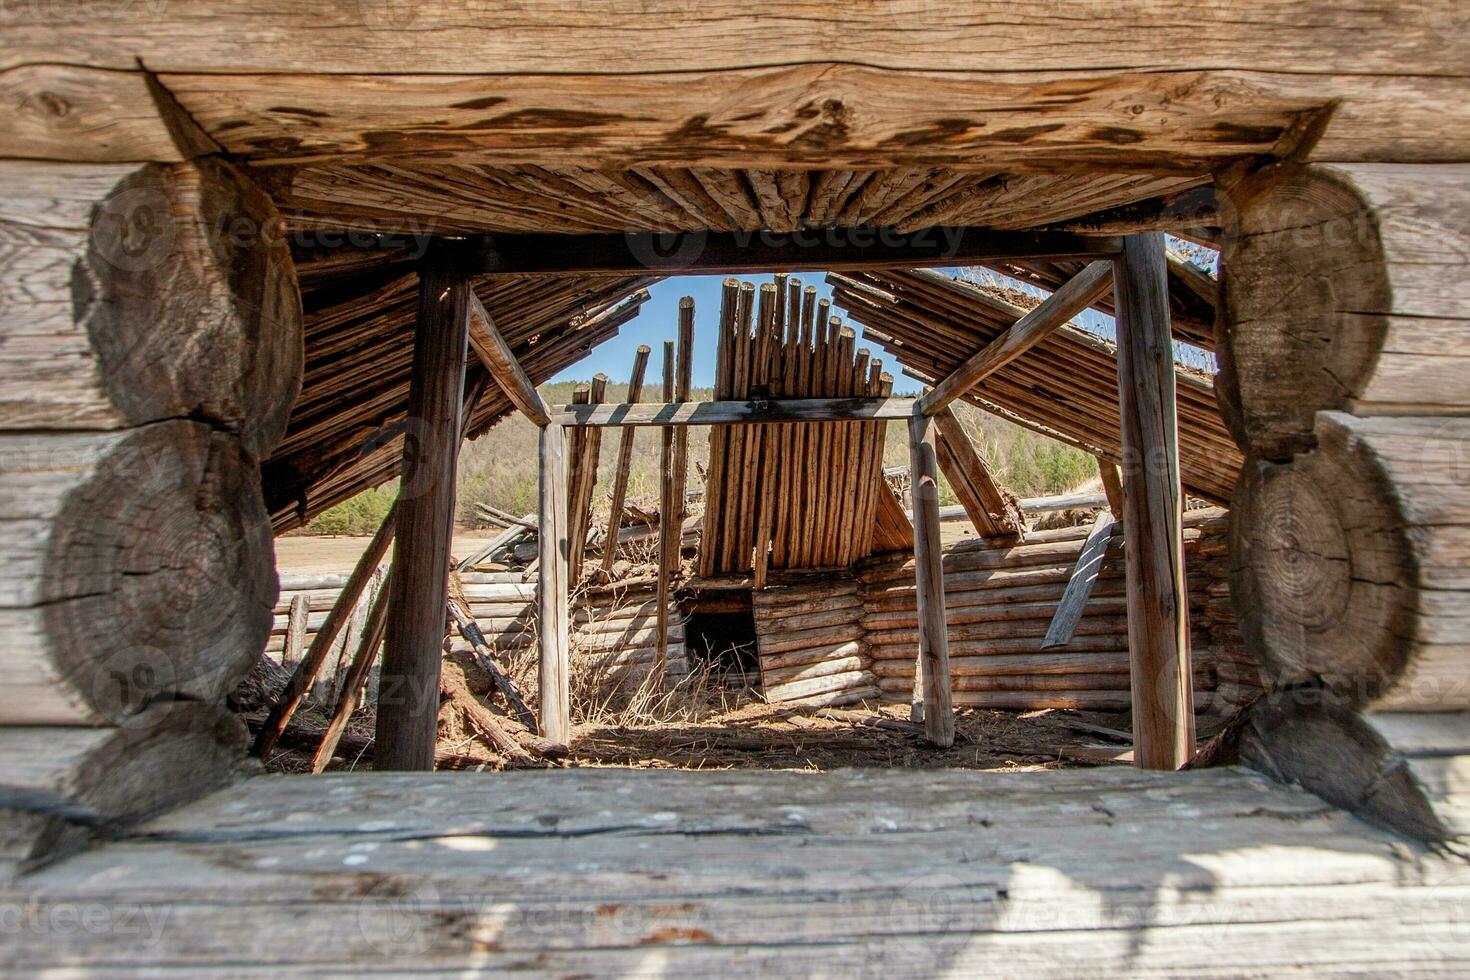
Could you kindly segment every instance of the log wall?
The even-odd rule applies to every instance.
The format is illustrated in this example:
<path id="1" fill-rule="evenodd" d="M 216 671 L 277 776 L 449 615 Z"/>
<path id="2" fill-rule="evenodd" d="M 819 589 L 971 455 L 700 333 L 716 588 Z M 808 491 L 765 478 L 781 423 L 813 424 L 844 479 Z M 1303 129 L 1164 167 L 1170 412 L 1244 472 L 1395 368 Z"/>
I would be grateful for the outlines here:
<path id="1" fill-rule="evenodd" d="M 1126 710 L 1130 707 L 1129 652 L 1121 527 L 1110 542 L 1104 564 L 1069 644 L 1044 651 L 1041 645 L 1088 532 L 1087 526 L 1031 533 L 1023 544 L 997 547 L 986 541 L 964 542 L 947 548 L 944 559 L 946 607 L 955 704 L 1023 710 L 1042 708 Z M 1209 507 L 1185 514 L 1185 547 L 1197 712 L 1222 712 L 1249 699 L 1261 687 L 1254 667 L 1244 650 L 1228 598 L 1227 514 Z M 918 640 L 913 560 L 899 557 L 875 558 L 857 567 L 864 642 L 883 699 L 907 703 L 912 692 Z"/>
<path id="2" fill-rule="evenodd" d="M 769 587 L 752 593 L 752 610 L 755 622 L 762 691 L 768 701 L 821 705 L 849 704 L 880 695 L 864 637 L 860 585 L 855 579 L 842 574 L 811 583 Z"/>
<path id="3" fill-rule="evenodd" d="M 261 494 L 259 460 L 277 446 L 302 379 L 302 319 L 298 285 L 277 210 L 250 176 L 217 158 L 168 165 L 0 163 L 0 520 L 0 817 L 0 862 L 40 863 L 165 806 L 185 801 L 234 778 L 246 744 L 244 727 L 219 704 L 250 667 L 266 639 L 276 592 L 271 532 Z"/>

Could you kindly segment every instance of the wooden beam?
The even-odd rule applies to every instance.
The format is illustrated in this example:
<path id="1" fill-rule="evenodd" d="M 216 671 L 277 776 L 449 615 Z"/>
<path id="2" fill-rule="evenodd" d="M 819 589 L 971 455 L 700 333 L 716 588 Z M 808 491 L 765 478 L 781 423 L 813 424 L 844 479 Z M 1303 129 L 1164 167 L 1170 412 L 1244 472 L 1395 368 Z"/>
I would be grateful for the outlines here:
<path id="1" fill-rule="evenodd" d="M 934 415 L 938 433 L 937 451 L 939 464 L 977 533 L 984 537 L 1021 536 L 1025 529 L 1024 517 L 1016 501 L 999 486 L 952 410 L 947 408 Z"/>
<path id="2" fill-rule="evenodd" d="M 967 393 L 984 378 L 1017 358 L 1058 329 L 1112 289 L 1112 262 L 1098 261 L 1090 264 L 1036 307 L 1017 320 L 1009 329 L 963 363 L 920 401 L 925 415 L 933 415 Z"/>
<path id="3" fill-rule="evenodd" d="M 1116 519 L 1111 512 L 1105 510 L 1099 512 L 1081 550 L 1051 623 L 1041 645 L 1042 649 L 1064 646 L 1069 642 L 1085 607 L 1094 583 L 1098 576 L 1116 525 Z"/>
<path id="4" fill-rule="evenodd" d="M 569 638 L 568 618 L 569 582 L 567 521 L 568 517 L 568 492 L 566 468 L 566 429 L 557 423 L 541 428 L 539 445 L 540 471 L 539 489 L 538 626 L 540 713 L 540 733 L 552 743 L 564 746 L 570 743 Z"/>
<path id="5" fill-rule="evenodd" d="M 454 528 L 455 465 L 458 460 L 466 357 L 469 349 L 470 302 L 473 297 L 469 276 L 448 254 L 435 249 L 419 263 L 419 297 L 407 415 L 418 423 L 412 435 L 404 440 L 402 478 L 398 492 L 398 533 L 394 539 L 387 628 L 378 692 L 377 744 L 372 767 L 381 770 L 433 770 L 436 724 L 439 714 L 439 671 L 444 645 L 444 606 L 449 585 L 449 540 Z"/>
<path id="6" fill-rule="evenodd" d="M 549 409 L 494 324 L 490 315 L 476 295 L 471 290 L 469 308 L 469 341 L 489 373 L 513 404 L 537 426 L 546 426 L 549 421 Z"/>
<path id="7" fill-rule="evenodd" d="M 1110 460 L 1103 457 L 1096 457 L 1101 482 L 1103 486 L 1108 508 L 1117 520 L 1122 520 L 1124 515 L 1124 494 L 1121 474 L 1117 465 Z"/>
<path id="8" fill-rule="evenodd" d="M 1194 716 L 1182 540 L 1182 497 L 1180 484 L 1175 380 L 1167 289 L 1167 261 L 1161 232 L 1128 237 L 1116 266 L 1118 361 L 1125 497 L 1124 516 L 1131 682 L 1136 763 L 1140 768 L 1177 769 L 1192 757 L 1194 749 Z"/>
<path id="9" fill-rule="evenodd" d="M 654 403 L 635 404 L 567 405 L 552 416 L 552 423 L 570 427 L 625 426 L 676 426 L 797 422 L 888 420 L 908 419 L 912 411 L 914 399 L 853 397 L 805 399 Z"/>
<path id="10" fill-rule="evenodd" d="M 915 560 L 919 651 L 917 677 L 922 689 L 923 716 L 926 738 L 936 746 L 947 747 L 954 743 L 954 726 L 943 577 L 943 560 L 940 533 L 935 421 L 915 405 L 908 424 L 912 491 L 915 513 Z"/>
<path id="11" fill-rule="evenodd" d="M 1215 187 L 1209 184 L 1178 193 L 1164 195 L 1101 210 L 1045 226 L 1049 230 L 1069 231 L 1081 234 L 1123 235 L 1157 231 L 1172 232 L 1206 228 L 1219 228 L 1222 222 Z"/>
<path id="12" fill-rule="evenodd" d="M 617 536 L 624 510 L 636 432 L 634 428 L 628 427 L 621 434 L 612 492 L 607 540 L 604 546 L 601 566 L 604 574 L 610 574 L 617 554 Z M 641 396 L 644 376 L 650 353 L 649 345 L 641 345 L 636 349 L 634 364 L 630 375 L 627 403 L 637 404 Z"/>
<path id="13" fill-rule="evenodd" d="M 939 267 L 973 264 L 982 259 L 1087 258 L 1115 256 L 1122 245 L 1117 237 L 946 226 L 901 233 L 890 229 L 838 228 L 790 232 L 690 232 L 570 235 L 533 233 L 481 236 L 464 240 L 465 262 L 478 273 L 511 275 L 658 274 L 749 274 L 807 268 L 834 270 Z"/>

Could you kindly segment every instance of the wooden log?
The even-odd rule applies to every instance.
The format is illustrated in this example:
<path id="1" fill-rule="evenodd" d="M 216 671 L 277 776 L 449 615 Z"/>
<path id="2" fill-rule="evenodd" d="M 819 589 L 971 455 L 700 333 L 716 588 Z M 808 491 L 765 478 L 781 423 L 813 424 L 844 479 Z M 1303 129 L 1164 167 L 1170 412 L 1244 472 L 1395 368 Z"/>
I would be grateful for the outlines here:
<path id="1" fill-rule="evenodd" d="M 1231 585 L 1245 642 L 1277 685 L 1320 680 L 1348 704 L 1410 710 L 1446 710 L 1470 707 L 1464 666 L 1470 656 L 1470 632 L 1464 612 L 1470 577 L 1464 572 L 1470 552 L 1470 490 L 1462 476 L 1470 420 L 1429 418 L 1361 419 L 1341 413 L 1320 413 L 1313 436 L 1316 448 L 1282 464 L 1251 460 L 1242 475 L 1230 524 Z"/>
<path id="2" fill-rule="evenodd" d="M 609 523 L 610 532 L 615 534 L 621 526 L 632 459 L 636 430 L 628 427 L 621 434 L 612 490 Z M 644 376 L 650 352 L 648 345 L 639 345 L 635 353 L 635 358 L 629 381 L 627 402 L 637 404 L 641 396 Z M 618 552 L 615 544 L 604 545 L 602 568 L 604 573 L 610 575 Z"/>
<path id="3" fill-rule="evenodd" d="M 312 773 L 321 773 L 334 755 L 347 724 L 367 684 L 371 670 L 376 661 L 385 636 L 389 595 L 388 582 L 385 581 L 372 601 L 366 625 L 355 650 L 353 659 L 340 685 L 330 718 L 312 759 Z"/>
<path id="4" fill-rule="evenodd" d="M 117 429 L 169 419 L 190 418 L 233 431 L 252 457 L 263 460 L 280 441 L 301 384 L 303 357 L 301 298 L 280 215 L 270 198 L 239 170 L 216 157 L 172 165 L 63 166 L 11 160 L 0 164 L 6 201 L 0 211 L 0 247 L 10 257 L 7 288 L 0 290 L 0 318 L 9 339 L 0 386 L 0 429 Z"/>
<path id="5" fill-rule="evenodd" d="M 266 642 L 276 597 L 269 524 L 260 495 L 259 470 L 232 435 L 180 419 L 117 432 L 0 436 L 0 498 L 6 532 L 0 539 L 0 718 L 10 724 L 119 724 L 154 701 L 178 698 L 217 702 L 249 671 Z"/>
<path id="6" fill-rule="evenodd" d="M 301 661 L 305 647 L 310 601 L 305 594 L 299 594 L 291 599 L 287 625 L 287 630 L 281 658 L 281 666 L 288 671 L 294 671 Z"/>
<path id="7" fill-rule="evenodd" d="M 1100 259 L 1092 263 L 1015 322 L 1007 331 L 960 365 L 920 401 L 925 415 L 937 414 L 988 376 L 1022 355 L 1095 302 L 1112 288 L 1112 262 Z"/>
<path id="8" fill-rule="evenodd" d="M 949 408 L 927 413 L 935 418 L 938 431 L 937 449 L 939 464 L 977 533 L 986 538 L 1000 537 L 1017 538 L 1025 532 L 1025 519 L 1015 498 L 998 485 L 958 419 Z"/>
<path id="9" fill-rule="evenodd" d="M 538 427 L 549 423 L 549 410 L 519 362 L 495 325 L 494 321 L 472 289 L 468 299 L 468 332 L 469 342 L 478 357 L 509 400 Z"/>
<path id="10" fill-rule="evenodd" d="M 506 701 L 507 705 L 521 723 L 534 735 L 538 727 L 535 716 L 530 710 L 517 687 L 496 661 L 494 651 L 489 645 L 476 622 L 452 597 L 448 605 L 450 616 L 463 638 L 470 644 L 478 663 L 490 676 L 494 684 Z"/>
<path id="11" fill-rule="evenodd" d="M 936 453 L 937 429 L 932 418 L 923 414 L 916 405 L 909 422 L 908 431 L 915 517 L 915 563 L 918 604 L 918 683 L 922 685 L 923 720 L 927 739 L 939 747 L 949 747 L 954 741 L 954 718 L 951 703 L 951 686 L 948 668 L 948 635 L 945 617 L 943 568 L 938 515 L 938 467 Z"/>
<path id="12" fill-rule="evenodd" d="M 676 496 L 676 482 L 674 478 L 674 448 L 673 431 L 666 429 L 661 432 L 660 471 L 660 534 L 657 561 L 657 607 L 656 612 L 659 655 L 657 669 L 661 671 L 667 667 L 667 638 L 671 567 L 677 556 L 673 529 L 674 513 L 682 507 Z M 676 348 L 673 340 L 664 343 L 663 374 L 663 387 L 665 400 L 672 399 L 676 386 Z"/>
<path id="13" fill-rule="evenodd" d="M 1108 508 L 1116 519 L 1121 520 L 1124 513 L 1124 493 L 1121 473 L 1115 463 L 1102 457 L 1097 457 L 1099 476 L 1104 488 Z"/>
<path id="14" fill-rule="evenodd" d="M 1463 165 L 1307 167 L 1282 163 L 1226 180 L 1220 200 L 1228 234 L 1223 248 L 1218 390 L 1224 416 L 1241 445 L 1262 458 L 1280 461 L 1311 447 L 1317 411 L 1340 410 L 1361 414 L 1465 414 L 1470 411 L 1470 387 L 1465 384 L 1470 293 L 1462 287 L 1469 259 L 1463 246 L 1470 209 L 1470 169 Z"/>
<path id="15" fill-rule="evenodd" d="M 651 404 L 567 405 L 553 415 L 553 422 L 571 427 L 590 428 L 621 426 L 759 425 L 778 422 L 889 421 L 909 418 L 914 399 L 889 397 L 849 397 L 772 400 L 767 399 Z"/>
<path id="16" fill-rule="evenodd" d="M 590 530 L 592 505 L 600 459 L 601 430 L 593 429 L 577 434 L 569 477 L 569 539 L 572 545 L 569 560 L 569 581 L 579 583 Z M 586 389 L 587 402 L 594 405 L 606 399 L 607 376 L 599 372 Z"/>
<path id="17" fill-rule="evenodd" d="M 1107 552 L 1107 546 L 1116 526 L 1114 515 L 1109 510 L 1098 514 L 1080 553 L 1043 643 L 1044 649 L 1067 645 L 1087 603 L 1099 574 Z"/>
<path id="18" fill-rule="evenodd" d="M 1172 338 L 1170 334 L 1163 235 L 1151 233 L 1124 238 L 1124 250 L 1115 268 L 1120 406 L 1122 422 L 1126 565 L 1128 588 L 1128 631 L 1133 662 L 1132 689 L 1135 764 L 1141 768 L 1178 769 L 1194 754 L 1194 734 L 1187 604 L 1183 557 L 1182 512 Z"/>
<path id="19" fill-rule="evenodd" d="M 405 440 L 387 623 L 379 686 L 374 768 L 380 771 L 433 769 L 439 685 L 458 451 L 472 289 L 463 271 L 432 251 L 419 265 L 419 293 L 412 377 L 406 414 L 421 427 L 416 439 Z"/>
<path id="20" fill-rule="evenodd" d="M 570 743 L 570 696 L 568 606 L 569 577 L 568 573 L 566 447 L 566 429 L 553 423 L 540 431 L 539 459 L 540 467 L 538 524 L 540 528 L 537 600 L 540 710 L 539 731 L 550 742 L 564 746 Z"/>
<path id="21" fill-rule="evenodd" d="M 122 727 L 17 726 L 0 728 L 0 807 L 0 861 L 15 861 L 26 871 L 77 850 L 93 840 L 114 837 L 136 822 L 205 795 L 244 774 L 243 759 L 248 736 L 245 726 L 225 707 L 193 701 L 165 701 L 147 708 Z"/>

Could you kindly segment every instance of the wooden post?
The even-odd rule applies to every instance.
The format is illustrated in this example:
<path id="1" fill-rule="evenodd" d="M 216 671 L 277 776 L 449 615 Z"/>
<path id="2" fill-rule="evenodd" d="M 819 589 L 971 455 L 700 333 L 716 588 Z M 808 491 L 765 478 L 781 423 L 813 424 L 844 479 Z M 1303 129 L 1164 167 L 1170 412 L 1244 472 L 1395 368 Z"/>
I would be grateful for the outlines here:
<path id="1" fill-rule="evenodd" d="M 916 405 L 908 426 L 915 533 L 917 613 L 919 641 L 919 673 L 923 695 L 923 721 L 927 739 L 939 747 L 949 747 L 954 741 L 954 727 L 943 578 L 938 489 L 938 469 L 935 422 Z"/>
<path id="2" fill-rule="evenodd" d="M 433 770 L 450 543 L 452 527 L 471 296 L 470 278 L 442 255 L 431 251 L 419 265 L 419 300 L 412 371 L 407 410 L 411 425 L 405 441 L 387 622 L 379 691 L 374 768 L 378 770 Z"/>
<path id="3" fill-rule="evenodd" d="M 1122 520 L 1124 508 L 1124 497 L 1122 479 L 1118 466 L 1110 460 L 1102 457 L 1096 457 L 1099 469 L 1100 479 L 1105 492 L 1109 509 L 1117 520 Z"/>
<path id="4" fill-rule="evenodd" d="M 574 584 L 580 581 L 587 539 L 590 529 L 591 512 L 601 448 L 601 432 L 595 428 L 581 431 L 575 441 L 576 451 L 572 454 L 568 528 L 571 545 L 569 572 L 569 581 Z M 606 399 L 607 376 L 600 373 L 594 376 L 587 392 L 588 404 L 602 404 Z"/>
<path id="5" fill-rule="evenodd" d="M 661 679 L 667 668 L 667 649 L 670 549 L 680 547 L 679 541 L 673 537 L 672 529 L 677 520 L 676 513 L 682 512 L 682 501 L 675 500 L 676 484 L 673 472 L 674 432 L 665 427 L 661 432 L 660 474 L 659 545 L 657 560 L 656 618 L 657 630 L 657 651 L 654 672 Z M 663 396 L 666 402 L 673 401 L 676 384 L 676 355 L 674 341 L 666 341 L 664 345 L 663 372 Z"/>
<path id="6" fill-rule="evenodd" d="M 1162 233 L 1128 236 L 1115 267 L 1115 298 L 1117 306 L 1118 364 L 1125 495 L 1123 500 L 1135 766 L 1152 769 L 1177 769 L 1192 757 L 1194 749 L 1193 699 L 1182 544 L 1182 501 L 1179 468 L 1175 382 L 1167 287 L 1167 265 Z"/>
<path id="7" fill-rule="evenodd" d="M 540 727 L 541 734 L 552 743 L 565 747 L 570 741 L 570 724 L 568 594 L 569 582 L 568 492 L 566 468 L 566 431 L 561 425 L 551 424 L 540 429 L 539 536 L 538 572 Z"/>
<path id="8" fill-rule="evenodd" d="M 304 649 L 309 617 L 309 598 L 305 593 L 294 596 L 288 609 L 287 632 L 284 642 L 281 665 L 284 670 L 292 673 L 301 661 Z"/>
<path id="9" fill-rule="evenodd" d="M 601 567 L 604 573 L 610 574 L 616 557 L 618 533 L 624 508 L 636 432 L 634 428 L 625 428 L 621 435 L 612 493 L 607 539 L 604 545 Z M 638 402 L 641 396 L 644 376 L 651 349 L 646 345 L 640 345 L 636 351 L 626 402 L 632 404 Z"/>

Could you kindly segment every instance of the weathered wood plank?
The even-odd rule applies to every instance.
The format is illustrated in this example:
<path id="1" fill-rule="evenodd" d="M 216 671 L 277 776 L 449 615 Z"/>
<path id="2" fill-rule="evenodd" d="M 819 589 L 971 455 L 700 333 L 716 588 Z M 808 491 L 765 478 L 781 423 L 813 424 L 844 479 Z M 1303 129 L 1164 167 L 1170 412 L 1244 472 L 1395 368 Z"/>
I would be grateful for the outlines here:
<path id="1" fill-rule="evenodd" d="M 1177 769 L 1194 755 L 1194 734 L 1187 598 L 1184 570 L 1175 377 L 1166 280 L 1166 261 L 1162 232 L 1127 237 L 1115 273 L 1118 345 L 1118 376 L 1122 422 L 1126 565 L 1128 588 L 1128 635 L 1133 662 L 1132 692 L 1135 765 L 1146 768 Z"/>
<path id="2" fill-rule="evenodd" d="M 1108 543 L 1116 524 L 1116 519 L 1110 511 L 1102 511 L 1096 518 L 1081 551 L 1042 645 L 1043 650 L 1067 645 L 1087 603 L 1106 556 Z"/>
<path id="3" fill-rule="evenodd" d="M 513 404 L 536 425 L 543 426 L 549 423 L 549 409 L 496 327 L 492 318 L 472 289 L 469 295 L 468 335 L 470 344 L 493 378 Z"/>

